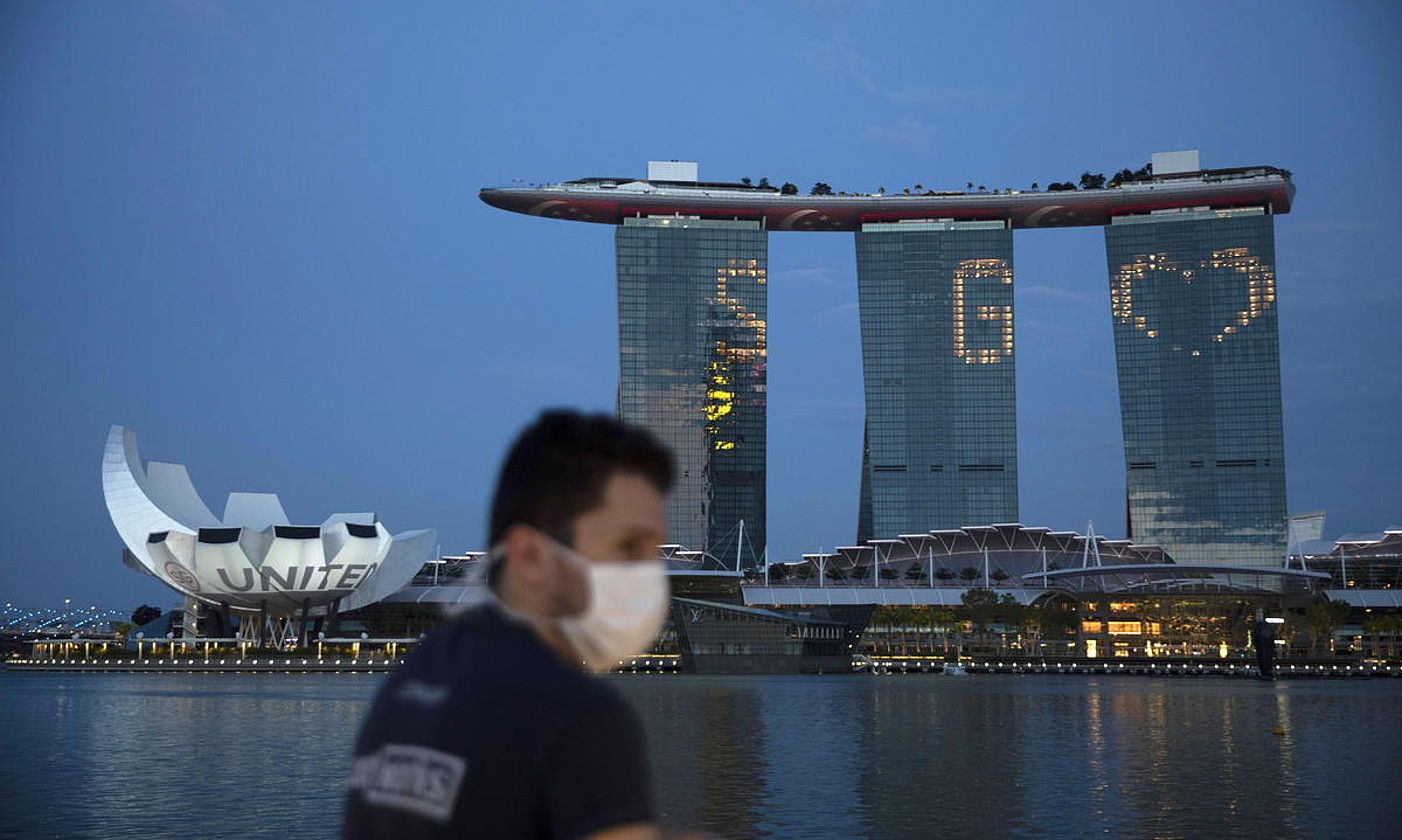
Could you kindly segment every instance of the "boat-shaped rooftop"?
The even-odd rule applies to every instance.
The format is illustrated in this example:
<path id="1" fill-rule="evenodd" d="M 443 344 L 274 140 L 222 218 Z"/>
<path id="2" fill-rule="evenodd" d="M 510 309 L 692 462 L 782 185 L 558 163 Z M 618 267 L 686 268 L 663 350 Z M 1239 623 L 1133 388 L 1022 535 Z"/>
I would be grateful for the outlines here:
<path id="1" fill-rule="evenodd" d="M 1150 176 L 1111 187 L 1038 191 L 916 192 L 897 194 L 796 194 L 765 185 L 668 179 L 587 178 L 546 186 L 481 189 L 479 196 L 487 204 L 505 210 L 542 217 L 617 225 L 628 217 L 669 216 L 706 219 L 759 221 L 770 231 L 858 231 L 866 224 L 919 221 L 1002 221 L 1014 228 L 1033 228 L 1108 225 L 1115 216 L 1143 215 L 1181 210 L 1263 207 L 1270 213 L 1289 213 L 1295 190 L 1289 171 L 1265 165 L 1230 169 L 1202 170 Z"/>

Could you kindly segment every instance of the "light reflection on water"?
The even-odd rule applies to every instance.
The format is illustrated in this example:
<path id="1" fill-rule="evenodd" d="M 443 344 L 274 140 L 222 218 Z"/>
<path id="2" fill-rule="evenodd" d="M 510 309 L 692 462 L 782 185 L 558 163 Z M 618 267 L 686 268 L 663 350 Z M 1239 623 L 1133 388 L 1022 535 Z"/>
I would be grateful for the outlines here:
<path id="1" fill-rule="evenodd" d="M 638 675 L 610 678 L 637 707 L 649 732 L 660 808 L 671 825 L 701 828 L 729 837 L 1113 836 L 1130 837 L 1387 835 L 1397 810 L 1391 794 L 1402 782 L 1402 684 L 1391 680 L 1266 683 L 1183 678 L 973 677 L 725 677 Z M 81 675 L 4 673 L 0 686 L 0 835 L 22 837 L 240 837 L 335 836 L 351 741 L 380 677 L 360 675 Z"/>
<path id="2" fill-rule="evenodd" d="M 974 836 L 1255 837 L 1388 836 L 1399 810 L 1384 792 L 1402 785 L 1402 684 L 1387 681 L 1269 683 L 1182 678 L 956 677 L 906 675 L 897 677 L 632 677 L 616 679 L 641 710 L 649 728 L 662 805 L 670 821 L 737 837 L 772 836 L 970 837 Z"/>

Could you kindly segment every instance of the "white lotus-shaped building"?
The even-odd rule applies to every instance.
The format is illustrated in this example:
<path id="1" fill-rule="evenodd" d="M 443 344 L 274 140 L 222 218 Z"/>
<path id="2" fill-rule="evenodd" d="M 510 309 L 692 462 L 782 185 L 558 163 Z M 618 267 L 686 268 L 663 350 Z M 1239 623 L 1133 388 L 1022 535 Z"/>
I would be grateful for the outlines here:
<path id="1" fill-rule="evenodd" d="M 188 597 L 222 608 L 271 614 L 320 613 L 333 603 L 339 613 L 370 605 L 403 588 L 435 553 L 437 541 L 436 531 L 420 530 L 391 535 L 372 513 L 336 513 L 319 525 L 291 525 L 275 493 L 230 493 L 222 519 L 214 515 L 197 494 L 184 465 L 153 461 L 142 466 L 134 432 L 120 425 L 112 426 L 106 443 L 102 473 L 105 500 L 113 523 L 130 553 L 129 564 L 151 574 Z"/>

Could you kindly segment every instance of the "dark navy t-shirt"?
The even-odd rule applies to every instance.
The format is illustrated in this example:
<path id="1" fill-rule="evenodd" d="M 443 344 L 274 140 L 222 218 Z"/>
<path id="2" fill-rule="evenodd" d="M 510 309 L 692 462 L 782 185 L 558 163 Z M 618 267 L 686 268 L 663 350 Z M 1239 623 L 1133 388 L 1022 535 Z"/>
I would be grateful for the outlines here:
<path id="1" fill-rule="evenodd" d="M 341 837 L 400 839 L 453 837 L 528 838 L 574 838 L 612 827 L 655 820 L 642 731 L 634 712 L 617 692 L 600 680 L 569 667 L 541 643 L 531 630 L 489 604 L 472 610 L 432 632 L 379 691 L 356 744 Z"/>

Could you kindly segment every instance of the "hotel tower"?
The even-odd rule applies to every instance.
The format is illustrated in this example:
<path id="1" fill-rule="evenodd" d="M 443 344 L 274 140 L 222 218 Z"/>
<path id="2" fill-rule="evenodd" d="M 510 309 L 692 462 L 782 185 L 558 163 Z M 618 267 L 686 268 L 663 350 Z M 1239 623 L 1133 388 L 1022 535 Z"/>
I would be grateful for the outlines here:
<path id="1" fill-rule="evenodd" d="M 1104 226 L 1124 443 L 1128 538 L 1161 546 L 1180 562 L 1232 565 L 1273 565 L 1283 557 L 1286 525 L 1273 217 L 1289 211 L 1295 190 L 1288 171 L 1268 166 L 1203 170 L 1194 151 L 1154 154 L 1152 167 L 1105 188 L 963 193 L 835 194 L 821 183 L 804 196 L 794 186 L 700 181 L 695 162 L 650 162 L 647 178 L 586 178 L 549 186 L 481 190 L 483 202 L 533 216 L 614 225 L 616 246 L 620 353 L 618 413 L 654 431 L 674 450 L 679 480 L 667 508 L 669 535 L 687 548 L 751 565 L 764 555 L 766 528 L 767 237 L 770 231 L 854 232 L 866 409 L 856 535 L 863 541 L 1019 520 L 1015 380 L 1013 230 L 1070 226 Z"/>

